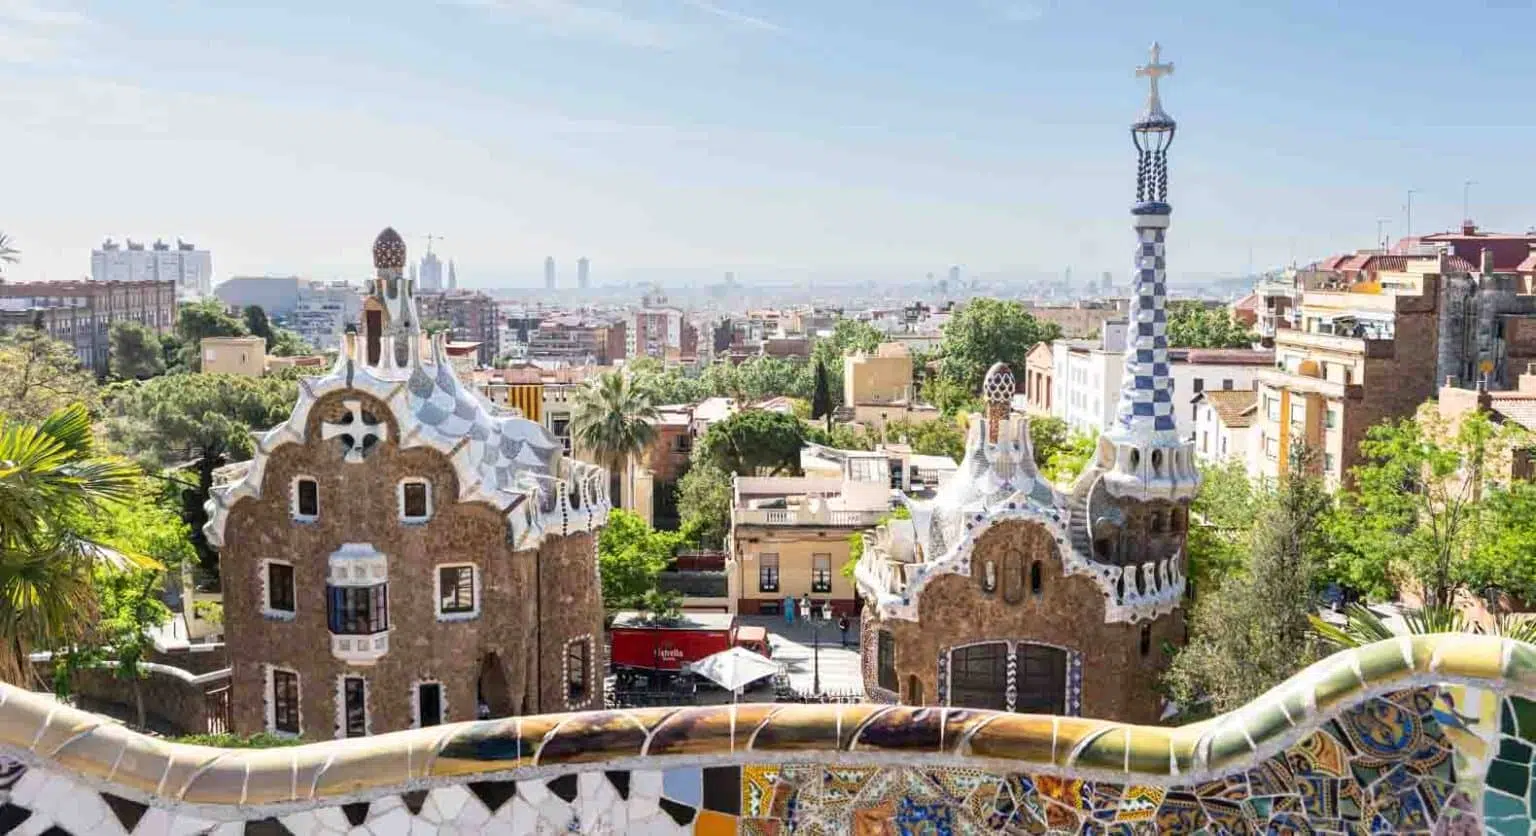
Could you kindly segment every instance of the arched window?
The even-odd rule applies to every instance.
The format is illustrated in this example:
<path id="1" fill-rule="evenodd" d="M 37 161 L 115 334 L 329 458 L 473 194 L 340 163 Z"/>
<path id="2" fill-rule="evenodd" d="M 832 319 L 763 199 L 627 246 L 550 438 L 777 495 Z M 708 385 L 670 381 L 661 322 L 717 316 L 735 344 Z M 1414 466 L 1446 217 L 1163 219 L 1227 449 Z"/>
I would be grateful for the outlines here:
<path id="1" fill-rule="evenodd" d="M 1025 593 L 1024 562 L 1022 554 L 1017 551 L 1010 551 L 1004 554 L 1002 567 L 1003 575 L 1002 581 L 1004 601 L 1011 604 L 1022 602 Z"/>
<path id="2" fill-rule="evenodd" d="M 906 703 L 910 705 L 924 705 L 924 698 L 922 684 L 919 678 L 915 675 L 910 675 L 908 679 L 907 699 Z"/>
<path id="3" fill-rule="evenodd" d="M 986 560 L 983 565 L 982 584 L 982 588 L 984 592 L 990 593 L 996 591 L 997 581 L 997 569 L 995 561 L 991 560 Z"/>
<path id="4" fill-rule="evenodd" d="M 1146 656 L 1150 654 L 1152 644 L 1150 624 L 1145 624 L 1141 626 L 1139 648 L 1141 656 Z"/>
<path id="5" fill-rule="evenodd" d="M 1041 562 L 1037 560 L 1031 564 L 1029 576 L 1030 580 L 1030 591 L 1032 595 L 1039 596 L 1042 592 L 1042 567 Z"/>

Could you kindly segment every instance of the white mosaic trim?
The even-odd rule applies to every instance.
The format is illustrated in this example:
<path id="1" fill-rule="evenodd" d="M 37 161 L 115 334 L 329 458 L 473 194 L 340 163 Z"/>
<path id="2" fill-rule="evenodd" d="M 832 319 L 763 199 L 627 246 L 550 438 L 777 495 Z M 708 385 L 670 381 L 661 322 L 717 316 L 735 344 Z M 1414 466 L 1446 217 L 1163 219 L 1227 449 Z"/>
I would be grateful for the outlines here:
<path id="1" fill-rule="evenodd" d="M 303 705 L 303 680 L 296 669 L 282 665 L 263 664 L 263 699 L 266 731 L 276 736 L 288 738 L 301 738 L 304 728 Z M 276 727 L 276 719 L 274 670 L 294 674 L 296 689 L 295 715 L 298 722 L 298 732 L 279 731 Z"/>
<path id="2" fill-rule="evenodd" d="M 597 674 L 597 662 L 594 644 L 591 634 L 582 634 L 567 641 L 562 649 L 561 674 L 562 701 L 566 709 L 577 709 L 589 707 L 599 692 Z M 582 643 L 586 649 L 586 697 L 573 703 L 569 698 L 569 689 L 570 677 L 569 656 L 571 647 Z"/>
<path id="3" fill-rule="evenodd" d="M 260 610 L 264 618 L 271 620 L 290 621 L 296 620 L 298 599 L 297 586 L 297 573 L 293 571 L 294 583 L 294 610 L 279 610 L 271 608 L 270 570 L 269 566 L 274 564 L 289 567 L 292 571 L 295 565 L 290 561 L 274 559 L 263 559 L 258 562 L 258 580 L 260 599 Z"/>
<path id="4" fill-rule="evenodd" d="M 335 739 L 347 739 L 347 728 L 345 687 L 347 679 L 357 679 L 363 681 L 364 709 L 364 736 L 372 736 L 372 683 L 365 677 L 356 673 L 343 673 L 337 675 L 335 693 L 336 716 Z"/>
<path id="5" fill-rule="evenodd" d="M 434 567 L 434 600 L 433 607 L 437 622 L 456 622 L 473 620 L 480 617 L 483 585 L 482 574 L 477 564 L 470 562 L 436 564 Z M 472 568 L 472 586 L 473 608 L 467 612 L 443 612 L 442 607 L 443 599 L 442 570 L 466 567 Z"/>

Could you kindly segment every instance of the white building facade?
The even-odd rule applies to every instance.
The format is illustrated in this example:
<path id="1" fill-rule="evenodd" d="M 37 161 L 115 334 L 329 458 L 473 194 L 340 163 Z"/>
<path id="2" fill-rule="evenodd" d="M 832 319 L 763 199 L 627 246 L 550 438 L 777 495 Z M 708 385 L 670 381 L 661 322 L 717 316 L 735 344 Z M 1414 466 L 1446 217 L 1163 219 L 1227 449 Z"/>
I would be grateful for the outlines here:
<path id="1" fill-rule="evenodd" d="M 1058 341 L 1053 344 L 1052 414 L 1065 420 L 1073 431 L 1081 433 L 1105 432 L 1113 423 L 1124 370 L 1125 322 L 1105 322 L 1103 337 L 1097 343 L 1086 341 Z M 1273 366 L 1273 351 L 1263 350 L 1232 349 L 1169 349 L 1169 374 L 1172 386 L 1172 405 L 1179 439 L 1195 437 L 1198 406 L 1194 398 L 1203 392 L 1217 390 L 1253 390 L 1258 373 Z"/>
<path id="2" fill-rule="evenodd" d="M 200 249 L 178 238 L 174 247 L 159 239 L 147 248 L 144 244 L 128 239 L 121 245 L 109 238 L 98 248 L 92 251 L 91 274 L 94 281 L 173 281 L 176 285 L 178 301 L 198 300 L 211 294 L 212 288 L 211 253 Z"/>
<path id="3" fill-rule="evenodd" d="M 288 325 L 316 350 L 329 350 L 338 348 L 346 325 L 358 323 L 361 315 L 362 299 L 360 290 L 342 281 L 312 281 L 299 284 L 294 312 Z"/>

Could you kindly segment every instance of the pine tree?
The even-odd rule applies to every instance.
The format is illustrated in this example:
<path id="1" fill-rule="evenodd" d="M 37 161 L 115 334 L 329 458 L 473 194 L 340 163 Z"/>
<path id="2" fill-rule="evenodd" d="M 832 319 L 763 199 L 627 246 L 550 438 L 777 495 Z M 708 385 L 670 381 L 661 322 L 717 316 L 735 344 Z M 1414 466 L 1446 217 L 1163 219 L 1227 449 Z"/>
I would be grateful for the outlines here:
<path id="1" fill-rule="evenodd" d="M 812 419 L 825 418 L 827 431 L 831 432 L 833 410 L 826 367 L 819 358 L 815 364 L 814 379 L 814 387 L 812 401 Z"/>

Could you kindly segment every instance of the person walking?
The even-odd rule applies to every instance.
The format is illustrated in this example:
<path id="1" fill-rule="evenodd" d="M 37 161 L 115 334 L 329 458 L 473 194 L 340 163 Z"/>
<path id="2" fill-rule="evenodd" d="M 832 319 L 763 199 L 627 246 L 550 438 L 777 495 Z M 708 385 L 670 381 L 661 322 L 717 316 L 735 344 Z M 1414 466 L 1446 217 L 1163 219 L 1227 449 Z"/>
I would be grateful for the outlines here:
<path id="1" fill-rule="evenodd" d="M 843 648 L 848 648 L 848 631 L 850 627 L 850 622 L 848 616 L 841 616 L 838 622 L 838 627 L 841 633 L 841 643 Z"/>

